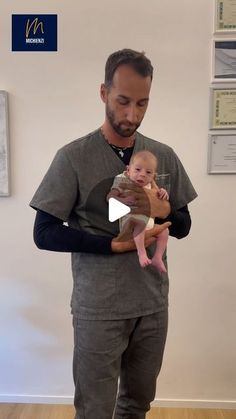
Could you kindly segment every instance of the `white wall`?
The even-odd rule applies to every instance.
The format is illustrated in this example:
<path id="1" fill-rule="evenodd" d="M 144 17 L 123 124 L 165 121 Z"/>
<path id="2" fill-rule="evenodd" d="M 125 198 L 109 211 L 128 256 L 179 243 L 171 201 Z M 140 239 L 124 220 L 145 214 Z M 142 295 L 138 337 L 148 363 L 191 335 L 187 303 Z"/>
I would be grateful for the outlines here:
<path id="1" fill-rule="evenodd" d="M 118 1 L 102 0 L 57 0 L 34 2 L 27 0 L 3 0 L 1 4 L 0 23 L 0 89 L 9 91 L 11 171 L 12 195 L 8 198 L 0 198 L 0 253 L 1 257 L 0 330 L 1 357 L 0 362 L 0 401 L 41 401 L 70 401 L 73 393 L 71 369 L 72 333 L 69 304 L 72 285 L 69 255 L 40 251 L 33 245 L 32 236 L 34 211 L 28 207 L 28 203 L 58 148 L 96 128 L 103 122 L 104 109 L 99 97 L 99 86 L 103 79 L 105 61 L 109 53 L 124 47 L 145 50 L 156 68 L 152 90 L 150 106 L 140 132 L 167 143 L 175 149 L 183 162 L 200 196 L 190 206 L 193 222 L 191 236 L 181 241 L 171 239 L 169 244 L 170 286 L 170 326 L 163 368 L 158 382 L 157 397 L 164 403 L 200 405 L 199 400 L 209 406 L 214 404 L 235 406 L 236 373 L 235 298 L 235 216 L 236 204 L 234 175 L 206 175 L 211 45 L 213 26 L 213 1 L 171 0 L 167 2 L 154 0 L 122 0 Z M 59 17 L 59 51 L 55 53 L 11 53 L 11 13 L 57 13 Z"/>

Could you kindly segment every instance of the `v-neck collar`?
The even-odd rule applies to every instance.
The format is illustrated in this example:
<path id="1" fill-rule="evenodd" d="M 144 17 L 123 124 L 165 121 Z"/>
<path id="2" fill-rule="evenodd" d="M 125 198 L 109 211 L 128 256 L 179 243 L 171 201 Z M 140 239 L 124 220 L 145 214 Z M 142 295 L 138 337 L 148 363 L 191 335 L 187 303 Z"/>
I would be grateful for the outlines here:
<path id="1" fill-rule="evenodd" d="M 115 165 L 119 167 L 122 172 L 126 166 L 126 164 L 122 161 L 109 144 L 102 133 L 101 129 L 98 130 L 99 135 L 99 139 L 104 150 L 105 153 L 106 151 L 107 156 L 110 155 L 111 160 L 113 160 Z M 143 141 L 142 141 L 138 132 L 136 132 L 136 136 L 132 155 L 143 148 L 142 145 Z"/>

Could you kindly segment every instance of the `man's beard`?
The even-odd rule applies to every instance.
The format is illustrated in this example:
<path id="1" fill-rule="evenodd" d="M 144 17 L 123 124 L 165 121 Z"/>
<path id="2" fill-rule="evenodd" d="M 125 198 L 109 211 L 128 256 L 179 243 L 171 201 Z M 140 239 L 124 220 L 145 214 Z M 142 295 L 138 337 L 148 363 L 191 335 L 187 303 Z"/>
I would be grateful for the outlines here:
<path id="1" fill-rule="evenodd" d="M 106 115 L 112 127 L 116 133 L 122 137 L 129 137 L 133 135 L 138 128 L 140 126 L 141 122 L 137 124 L 130 124 L 127 122 L 122 122 L 116 123 L 115 120 L 115 116 L 114 112 L 110 109 L 108 105 L 106 107 Z M 126 127 L 122 127 L 125 123 Z"/>

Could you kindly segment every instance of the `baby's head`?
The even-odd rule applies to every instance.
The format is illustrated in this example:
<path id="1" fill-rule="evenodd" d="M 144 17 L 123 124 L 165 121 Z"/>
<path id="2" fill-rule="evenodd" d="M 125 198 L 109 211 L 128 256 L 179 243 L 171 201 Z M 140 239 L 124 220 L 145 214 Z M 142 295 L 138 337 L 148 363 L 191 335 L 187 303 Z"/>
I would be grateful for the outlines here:
<path id="1" fill-rule="evenodd" d="M 155 179 L 157 168 L 157 160 L 154 154 L 146 150 L 143 150 L 136 153 L 132 156 L 126 172 L 128 177 L 137 184 L 141 186 L 145 186 L 150 183 Z"/>

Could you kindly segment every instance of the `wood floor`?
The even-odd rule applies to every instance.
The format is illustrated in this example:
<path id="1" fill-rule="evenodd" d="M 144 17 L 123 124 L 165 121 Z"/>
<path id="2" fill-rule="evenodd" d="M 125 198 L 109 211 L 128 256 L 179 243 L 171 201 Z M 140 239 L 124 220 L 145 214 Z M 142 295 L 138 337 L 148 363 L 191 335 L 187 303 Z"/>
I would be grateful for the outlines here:
<path id="1" fill-rule="evenodd" d="M 74 419 L 74 410 L 72 406 L 64 405 L 44 405 L 22 404 L 0 404 L 0 419 Z M 159 408 L 152 408 L 147 417 L 147 419 L 236 419 L 236 410 L 226 410 L 204 409 L 181 409 Z"/>

